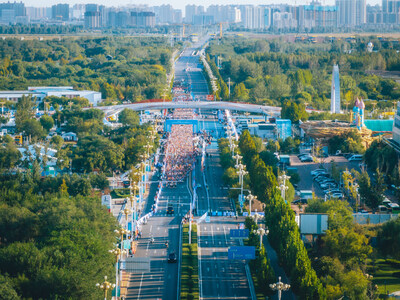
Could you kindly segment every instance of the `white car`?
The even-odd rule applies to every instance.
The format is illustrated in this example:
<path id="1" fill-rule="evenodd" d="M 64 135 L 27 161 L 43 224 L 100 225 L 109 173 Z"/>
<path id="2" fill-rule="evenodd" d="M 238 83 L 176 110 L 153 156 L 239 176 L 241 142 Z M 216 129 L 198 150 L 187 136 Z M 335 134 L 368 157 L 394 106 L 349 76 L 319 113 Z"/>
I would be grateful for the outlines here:
<path id="1" fill-rule="evenodd" d="M 317 175 L 317 174 L 326 172 L 326 170 L 324 169 L 318 169 L 311 171 L 311 175 Z"/>
<path id="2" fill-rule="evenodd" d="M 332 198 L 336 198 L 341 199 L 343 198 L 343 194 L 341 193 L 333 193 L 329 196 Z"/>

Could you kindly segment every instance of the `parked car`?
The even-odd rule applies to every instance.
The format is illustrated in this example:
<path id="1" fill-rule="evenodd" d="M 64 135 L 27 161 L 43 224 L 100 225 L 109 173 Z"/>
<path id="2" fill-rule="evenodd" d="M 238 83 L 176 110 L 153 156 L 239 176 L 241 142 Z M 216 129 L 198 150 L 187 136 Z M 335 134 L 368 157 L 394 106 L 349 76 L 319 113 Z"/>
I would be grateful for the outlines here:
<path id="1" fill-rule="evenodd" d="M 338 187 L 337 186 L 335 183 L 331 182 L 326 182 L 328 183 L 324 183 L 319 186 L 324 190 L 325 189 Z"/>
<path id="2" fill-rule="evenodd" d="M 312 171 L 311 170 L 311 175 L 314 175 L 312 176 L 322 173 L 326 173 L 326 170 L 324 169 L 317 169 Z"/>
<path id="3" fill-rule="evenodd" d="M 303 157 L 299 160 L 302 162 L 313 162 L 313 157 L 311 156 L 306 156 L 304 157 Z"/>
<path id="4" fill-rule="evenodd" d="M 336 198 L 341 199 L 343 198 L 343 194 L 341 193 L 333 193 L 329 196 L 332 198 Z"/>
<path id="5" fill-rule="evenodd" d="M 329 194 L 337 193 L 341 193 L 341 190 L 337 188 L 331 188 L 333 189 L 329 189 L 325 191 L 324 190 L 325 194 L 331 195 Z"/>
<path id="6" fill-rule="evenodd" d="M 357 155 L 352 155 L 349 159 L 348 157 L 348 161 L 362 161 L 363 159 L 363 155 L 355 154 Z"/>
<path id="7" fill-rule="evenodd" d="M 308 199 L 302 198 L 304 199 L 299 199 L 292 201 L 292 204 L 306 204 L 308 203 Z"/>

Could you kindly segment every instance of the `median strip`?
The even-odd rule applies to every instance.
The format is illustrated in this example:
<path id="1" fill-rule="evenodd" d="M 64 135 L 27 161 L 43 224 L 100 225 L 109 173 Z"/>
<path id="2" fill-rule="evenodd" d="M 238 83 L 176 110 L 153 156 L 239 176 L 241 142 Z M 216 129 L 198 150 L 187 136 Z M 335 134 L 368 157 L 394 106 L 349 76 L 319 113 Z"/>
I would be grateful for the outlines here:
<path id="1" fill-rule="evenodd" d="M 199 299 L 199 280 L 198 257 L 197 234 L 197 224 L 192 224 L 191 238 L 192 240 L 190 245 L 189 242 L 189 224 L 185 224 L 181 227 L 183 228 L 182 239 L 182 247 L 181 270 L 181 282 L 180 299 L 186 299 L 190 300 Z"/>

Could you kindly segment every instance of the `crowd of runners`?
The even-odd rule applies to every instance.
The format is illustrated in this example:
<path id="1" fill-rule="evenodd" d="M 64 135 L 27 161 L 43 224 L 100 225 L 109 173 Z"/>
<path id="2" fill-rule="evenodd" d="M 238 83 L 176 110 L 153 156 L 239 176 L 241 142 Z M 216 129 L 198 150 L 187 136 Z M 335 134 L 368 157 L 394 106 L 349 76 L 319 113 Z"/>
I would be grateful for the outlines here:
<path id="1" fill-rule="evenodd" d="M 197 154 L 198 154 L 193 140 L 193 126 L 191 125 L 176 124 L 171 126 L 171 131 L 168 135 L 165 151 L 165 160 L 164 169 L 165 179 L 167 182 L 174 183 L 184 180 L 187 174 L 194 168 L 194 164 Z M 175 109 L 172 118 L 175 119 L 193 119 L 194 117 L 193 109 Z"/>

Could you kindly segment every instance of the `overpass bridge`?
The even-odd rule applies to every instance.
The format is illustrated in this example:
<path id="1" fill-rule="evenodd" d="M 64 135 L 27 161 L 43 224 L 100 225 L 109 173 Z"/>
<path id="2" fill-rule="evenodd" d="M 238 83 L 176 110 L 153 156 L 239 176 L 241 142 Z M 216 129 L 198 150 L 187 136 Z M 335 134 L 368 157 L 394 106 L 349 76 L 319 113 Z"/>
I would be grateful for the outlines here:
<path id="1" fill-rule="evenodd" d="M 239 103 L 235 102 L 213 101 L 180 101 L 176 102 L 154 102 L 134 103 L 117 105 L 109 106 L 97 106 L 96 109 L 104 110 L 106 117 L 118 114 L 125 108 L 131 109 L 136 111 L 149 110 L 159 110 L 165 109 L 186 108 L 201 109 L 216 110 L 221 110 L 242 111 L 263 114 L 273 116 L 280 116 L 281 111 L 280 107 L 258 105 L 256 104 Z"/>

